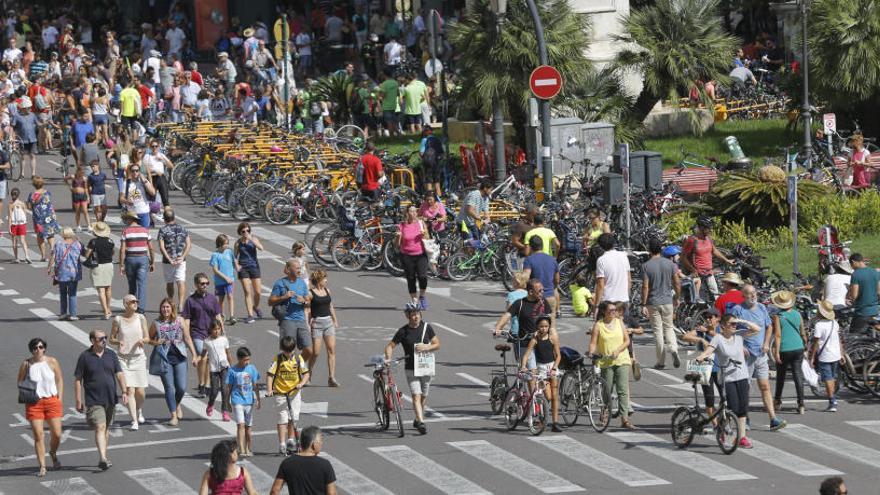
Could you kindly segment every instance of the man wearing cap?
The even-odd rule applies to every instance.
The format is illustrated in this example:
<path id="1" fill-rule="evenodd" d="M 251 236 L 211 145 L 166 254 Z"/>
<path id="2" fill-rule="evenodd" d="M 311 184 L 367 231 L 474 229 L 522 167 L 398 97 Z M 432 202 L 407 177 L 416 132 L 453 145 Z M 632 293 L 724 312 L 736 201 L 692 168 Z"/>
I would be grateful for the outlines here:
<path id="1" fill-rule="evenodd" d="M 834 265 L 834 270 L 830 274 L 826 276 L 823 282 L 823 299 L 829 301 L 834 305 L 835 309 L 840 309 L 846 306 L 846 299 L 851 280 L 851 275 L 854 270 L 848 261 L 843 260 Z"/>
<path id="2" fill-rule="evenodd" d="M 744 303 L 744 298 L 742 292 L 738 289 L 744 284 L 741 278 L 736 272 L 729 272 L 724 274 L 721 280 L 724 293 L 717 298 L 715 302 L 715 308 L 721 316 L 726 313 L 728 306 L 738 305 Z"/>
<path id="3" fill-rule="evenodd" d="M 849 259 L 850 264 L 854 270 L 851 276 L 850 283 L 846 299 L 851 305 L 854 311 L 852 320 L 850 324 L 850 333 L 863 333 L 880 311 L 880 301 L 878 301 L 878 292 L 880 292 L 880 272 L 867 266 L 868 260 L 860 253 L 853 253 Z"/>
<path id="4" fill-rule="evenodd" d="M 237 75 L 237 71 L 233 63 L 229 59 L 228 53 L 224 52 L 219 52 L 218 57 L 217 76 L 224 82 L 225 94 L 227 98 L 234 98 L 234 88 Z"/>
<path id="5" fill-rule="evenodd" d="M 838 404 L 836 382 L 840 369 L 840 365 L 844 361 L 845 351 L 841 337 L 841 328 L 837 322 L 833 306 L 828 300 L 822 300 L 816 305 L 820 318 L 815 322 L 809 354 L 807 359 L 809 363 L 815 363 L 816 372 L 818 373 L 820 381 L 824 383 L 829 400 L 826 412 L 837 412 Z"/>
<path id="6" fill-rule="evenodd" d="M 749 378 L 756 378 L 764 406 L 771 420 L 770 429 L 774 431 L 786 426 L 786 422 L 776 417 L 769 384 L 769 363 L 768 358 L 774 336 L 774 331 L 767 307 L 757 301 L 757 292 L 754 286 L 747 284 L 741 289 L 745 300 L 742 304 L 734 306 L 727 312 L 738 319 L 753 323 L 761 330 L 756 335 L 744 337 L 744 345 Z"/>
<path id="7" fill-rule="evenodd" d="M 680 362 L 677 340 L 673 323 L 674 308 L 678 306 L 680 298 L 680 282 L 677 265 L 670 259 L 662 256 L 663 243 L 656 240 L 651 240 L 649 248 L 652 258 L 643 265 L 643 279 L 641 299 L 643 315 L 649 318 L 655 338 L 656 358 L 655 369 L 663 369 L 665 365 L 665 356 L 667 351 L 672 354 L 674 368 L 680 368 Z"/>

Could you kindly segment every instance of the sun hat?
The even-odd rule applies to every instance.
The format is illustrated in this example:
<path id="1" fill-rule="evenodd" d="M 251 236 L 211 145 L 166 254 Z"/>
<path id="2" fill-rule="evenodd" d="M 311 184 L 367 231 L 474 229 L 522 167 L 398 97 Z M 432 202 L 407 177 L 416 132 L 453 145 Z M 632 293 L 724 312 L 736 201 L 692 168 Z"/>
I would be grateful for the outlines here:
<path id="1" fill-rule="evenodd" d="M 254 35 L 255 31 L 253 28 L 246 28 L 242 33 L 244 37 L 250 37 Z"/>
<path id="2" fill-rule="evenodd" d="M 98 221 L 93 226 L 93 232 L 95 236 L 99 237 L 103 237 L 107 238 L 110 234 L 110 230 L 109 225 L 102 221 Z"/>
<path id="3" fill-rule="evenodd" d="M 745 285 L 739 274 L 732 272 L 727 272 L 722 276 L 721 281 L 724 282 L 731 283 L 735 285 L 740 286 Z"/>
<path id="4" fill-rule="evenodd" d="M 130 220 L 138 222 L 140 221 L 140 219 L 138 215 L 131 211 L 127 211 L 123 213 L 122 212 L 121 219 L 124 221 Z"/>
<path id="5" fill-rule="evenodd" d="M 818 312 L 827 319 L 832 320 L 836 319 L 834 308 L 834 305 L 830 301 L 826 300 L 821 300 L 817 305 Z"/>
<path id="6" fill-rule="evenodd" d="M 791 291 L 785 290 L 781 290 L 775 292 L 771 294 L 771 304 L 776 307 L 783 310 L 788 309 L 794 306 L 795 300 L 795 295 Z"/>
<path id="7" fill-rule="evenodd" d="M 19 105 L 20 108 L 25 109 L 30 108 L 32 107 L 32 103 L 29 97 L 24 96 L 21 98 L 21 102 Z"/>
<path id="8" fill-rule="evenodd" d="M 228 53 L 226 52 L 219 52 L 218 54 L 218 58 L 228 58 Z"/>
<path id="9" fill-rule="evenodd" d="M 845 260 L 843 260 L 835 264 L 839 271 L 843 272 L 847 274 L 851 274 L 855 271 L 854 270 L 849 262 Z"/>

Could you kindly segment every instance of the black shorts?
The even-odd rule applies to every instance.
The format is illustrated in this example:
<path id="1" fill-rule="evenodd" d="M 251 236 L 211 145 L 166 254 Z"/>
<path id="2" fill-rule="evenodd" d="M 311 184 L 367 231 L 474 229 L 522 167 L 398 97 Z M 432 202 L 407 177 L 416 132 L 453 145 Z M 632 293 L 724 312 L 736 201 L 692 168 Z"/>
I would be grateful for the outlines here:
<path id="1" fill-rule="evenodd" d="M 22 142 L 24 143 L 21 143 L 21 150 L 23 153 L 27 153 L 34 154 L 36 151 L 36 142 L 26 143 Z"/>
<path id="2" fill-rule="evenodd" d="M 137 117 L 132 117 L 122 116 L 121 119 L 121 123 L 124 127 L 128 129 L 132 129 L 135 128 L 135 124 L 137 121 Z"/>
<path id="3" fill-rule="evenodd" d="M 261 278 L 261 273 L 260 269 L 257 265 L 256 267 L 243 267 L 239 270 L 238 275 L 238 279 L 256 279 Z"/>
<path id="4" fill-rule="evenodd" d="M 422 166 L 424 178 L 424 182 L 427 184 L 434 183 L 442 183 L 444 178 L 443 167 L 441 161 L 436 157 L 432 159 L 424 159 L 422 162 Z"/>

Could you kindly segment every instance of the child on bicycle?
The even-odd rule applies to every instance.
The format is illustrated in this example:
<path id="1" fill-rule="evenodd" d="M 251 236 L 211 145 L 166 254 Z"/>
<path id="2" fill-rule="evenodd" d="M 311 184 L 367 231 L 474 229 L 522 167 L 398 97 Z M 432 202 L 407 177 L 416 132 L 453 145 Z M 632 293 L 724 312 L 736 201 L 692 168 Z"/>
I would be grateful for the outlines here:
<path id="1" fill-rule="evenodd" d="M 251 429 L 252 428 L 254 408 L 259 409 L 261 405 L 260 396 L 256 386 L 260 378 L 259 370 L 251 363 L 251 351 L 246 347 L 239 347 L 236 353 L 238 360 L 236 364 L 228 370 L 226 383 L 227 395 L 230 400 L 237 426 L 237 439 L 240 456 L 245 457 L 253 456 L 252 445 L 253 441 Z"/>
<path id="2" fill-rule="evenodd" d="M 539 315 L 536 319 L 536 334 L 529 342 L 528 346 L 521 359 L 520 368 L 521 372 L 527 372 L 527 364 L 530 353 L 534 352 L 537 365 L 537 376 L 547 376 L 544 394 L 551 403 L 552 415 L 552 432 L 561 432 L 558 423 L 559 400 L 556 392 L 557 388 L 557 381 L 556 374 L 561 358 L 558 336 L 550 333 L 551 321 L 550 315 Z M 534 389 L 535 375 L 530 380 L 530 390 Z"/>
<path id="3" fill-rule="evenodd" d="M 301 390 L 310 380 L 310 371 L 305 361 L 300 354 L 296 352 L 296 342 L 293 337 L 286 335 L 280 339 L 280 352 L 273 361 L 267 372 L 267 397 L 275 396 L 275 404 L 278 415 L 277 428 L 279 443 L 279 454 L 284 455 L 291 455 L 297 451 L 299 443 L 299 434 L 295 424 L 299 419 L 302 401 Z"/>

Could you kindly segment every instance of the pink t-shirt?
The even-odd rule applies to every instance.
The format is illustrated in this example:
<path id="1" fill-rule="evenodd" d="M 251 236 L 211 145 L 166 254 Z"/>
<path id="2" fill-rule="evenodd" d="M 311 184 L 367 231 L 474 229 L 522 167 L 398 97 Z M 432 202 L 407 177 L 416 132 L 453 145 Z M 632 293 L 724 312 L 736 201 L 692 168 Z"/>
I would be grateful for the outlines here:
<path id="1" fill-rule="evenodd" d="M 401 239 L 400 251 L 403 254 L 414 256 L 420 255 L 424 253 L 424 249 L 422 243 L 422 229 L 421 222 L 415 222 L 413 223 L 402 223 L 398 226 Z"/>
<path id="2" fill-rule="evenodd" d="M 435 202 L 433 208 L 428 207 L 427 203 L 423 203 L 420 207 L 418 213 L 419 217 L 431 219 L 442 217 L 446 216 L 446 211 L 444 206 L 440 202 Z M 445 228 L 445 223 L 443 222 L 434 221 L 431 226 L 432 226 L 434 232 L 442 232 Z"/>

